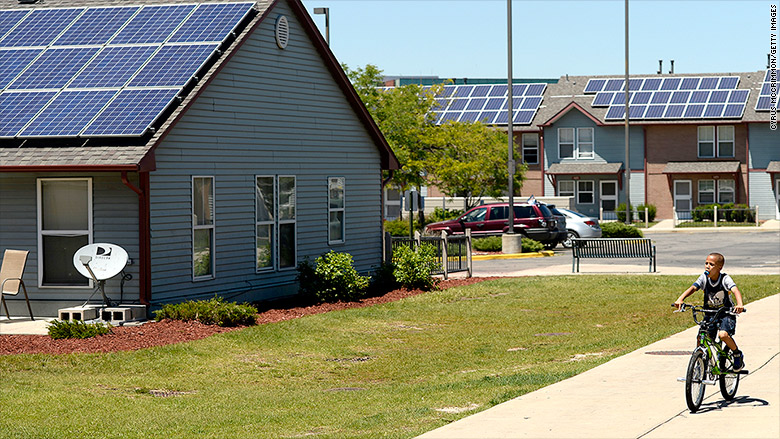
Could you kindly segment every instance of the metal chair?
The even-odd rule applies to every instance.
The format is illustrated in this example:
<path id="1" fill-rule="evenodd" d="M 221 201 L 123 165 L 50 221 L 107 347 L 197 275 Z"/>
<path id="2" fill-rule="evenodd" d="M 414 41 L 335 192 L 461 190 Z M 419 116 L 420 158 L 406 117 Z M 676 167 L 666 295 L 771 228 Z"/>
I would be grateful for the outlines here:
<path id="1" fill-rule="evenodd" d="M 29 299 L 25 285 L 22 279 L 27 258 L 29 251 L 6 249 L 3 258 L 0 268 L 0 300 L 9 319 L 11 318 L 4 295 L 18 295 L 20 286 L 24 293 L 31 319 L 34 320 Z"/>

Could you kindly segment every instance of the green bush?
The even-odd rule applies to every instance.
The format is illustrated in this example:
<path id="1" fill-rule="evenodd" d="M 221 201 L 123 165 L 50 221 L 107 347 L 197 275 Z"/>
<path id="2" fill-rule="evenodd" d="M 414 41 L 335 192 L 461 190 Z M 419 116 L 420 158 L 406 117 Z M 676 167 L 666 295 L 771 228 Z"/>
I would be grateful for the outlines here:
<path id="1" fill-rule="evenodd" d="M 432 276 L 433 271 L 439 268 L 436 258 L 436 248 L 428 243 L 423 245 L 414 249 L 414 250 L 407 246 L 400 246 L 394 249 L 393 253 L 394 275 L 397 282 L 402 286 L 406 288 L 417 288 L 427 290 L 433 288 L 436 284 L 436 280 Z"/>
<path id="2" fill-rule="evenodd" d="M 647 206 L 648 212 L 648 217 L 647 222 L 653 222 L 656 216 L 657 210 L 656 206 L 652 204 L 644 205 L 646 204 L 640 204 L 637 208 L 638 219 L 643 222 L 645 221 L 645 209 Z"/>
<path id="3" fill-rule="evenodd" d="M 315 299 L 320 302 L 354 301 L 365 297 L 370 280 L 369 276 L 362 276 L 354 269 L 352 256 L 348 253 L 330 251 L 316 259 L 313 266 L 306 260 L 298 265 L 298 279 L 300 292 L 303 296 Z"/>
<path id="4" fill-rule="evenodd" d="M 725 217 L 726 221 L 733 222 L 755 222 L 755 216 L 753 210 L 751 210 L 749 206 L 744 204 L 736 204 L 731 203 L 722 205 L 719 209 L 724 209 L 724 215 L 719 214 L 719 218 Z"/>
<path id="5" fill-rule="evenodd" d="M 544 250 L 544 244 L 532 239 L 528 238 L 522 238 L 522 253 L 538 252 Z"/>
<path id="6" fill-rule="evenodd" d="M 110 334 L 112 326 L 108 323 L 86 323 L 82 321 L 67 321 L 53 320 L 48 327 L 48 334 L 53 339 L 67 339 L 71 338 L 82 339 L 89 338 L 101 335 Z"/>
<path id="7" fill-rule="evenodd" d="M 700 205 L 695 207 L 692 212 L 692 219 L 697 222 L 710 221 L 714 221 L 714 208 L 718 204 L 711 204 L 707 205 Z"/>
<path id="8" fill-rule="evenodd" d="M 463 214 L 463 210 L 453 209 L 444 209 L 436 206 L 433 213 L 426 218 L 426 222 L 429 223 L 444 221 L 455 219 Z"/>
<path id="9" fill-rule="evenodd" d="M 369 289 L 371 293 L 381 294 L 393 290 L 399 286 L 394 274 L 395 266 L 391 261 L 387 263 L 381 263 L 373 272 L 371 277 Z"/>
<path id="10" fill-rule="evenodd" d="M 198 321 L 204 324 L 228 327 L 243 325 L 254 325 L 256 322 L 257 309 L 251 305 L 247 304 L 239 304 L 232 302 L 226 302 L 224 298 L 216 296 L 210 300 L 188 301 L 176 304 L 167 304 L 163 306 L 161 310 L 155 311 L 155 320 L 159 321 L 164 319 L 168 319 L 188 321 Z"/>
<path id="11" fill-rule="evenodd" d="M 410 236 L 409 231 L 409 218 L 401 219 L 403 218 L 398 218 L 393 220 L 388 221 L 384 221 L 385 231 L 390 233 L 393 236 L 403 236 L 407 237 Z M 419 230 L 421 229 L 420 225 L 417 220 L 414 220 L 413 224 L 414 230 Z"/>
<path id="12" fill-rule="evenodd" d="M 472 241 L 473 248 L 478 251 L 485 251 L 498 252 L 502 250 L 502 236 L 488 236 L 490 237 L 474 238 Z"/>
<path id="13" fill-rule="evenodd" d="M 626 223 L 626 203 L 620 203 L 617 207 L 616 213 L 618 222 Z M 629 205 L 630 213 L 630 221 L 634 221 L 635 212 L 634 214 L 633 206 Z"/>
<path id="14" fill-rule="evenodd" d="M 608 222 L 600 224 L 603 238 L 642 238 L 643 236 L 642 231 L 633 226 L 624 224 L 620 222 Z"/>

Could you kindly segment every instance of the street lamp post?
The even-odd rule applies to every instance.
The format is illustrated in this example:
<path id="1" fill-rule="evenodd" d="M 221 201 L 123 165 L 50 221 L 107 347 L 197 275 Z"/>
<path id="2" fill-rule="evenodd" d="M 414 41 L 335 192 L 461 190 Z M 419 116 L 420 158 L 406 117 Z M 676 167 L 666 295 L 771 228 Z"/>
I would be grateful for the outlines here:
<path id="1" fill-rule="evenodd" d="M 508 85 L 507 93 L 508 129 L 508 195 L 509 199 L 508 220 L 508 228 L 507 233 L 514 234 L 513 183 L 515 169 L 514 154 L 513 123 L 513 73 L 512 66 L 513 62 L 512 53 L 512 0 L 507 0 L 507 35 L 508 57 L 508 77 L 507 81 Z"/>
<path id="2" fill-rule="evenodd" d="M 314 8 L 314 14 L 323 15 L 325 15 L 325 24 L 326 38 L 326 42 L 329 46 L 330 45 L 329 38 L 329 8 L 325 7 L 317 7 L 319 8 Z"/>

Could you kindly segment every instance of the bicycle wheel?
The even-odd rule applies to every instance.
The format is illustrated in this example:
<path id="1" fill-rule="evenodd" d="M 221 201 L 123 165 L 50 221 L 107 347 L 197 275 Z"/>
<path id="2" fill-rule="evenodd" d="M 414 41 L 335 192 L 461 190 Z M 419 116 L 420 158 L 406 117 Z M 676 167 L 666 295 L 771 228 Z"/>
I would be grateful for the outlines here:
<path id="1" fill-rule="evenodd" d="M 719 385 L 721 393 L 724 399 L 728 401 L 733 400 L 736 394 L 739 383 L 740 374 L 729 372 L 719 375 Z M 727 366 L 727 362 L 725 358 L 721 358 L 719 366 L 720 366 L 721 371 L 726 371 L 732 368 Z"/>
<path id="2" fill-rule="evenodd" d="M 700 349 L 696 349 L 692 355 L 687 369 L 685 390 L 686 392 L 686 402 L 691 413 L 697 412 L 703 400 L 705 389 L 705 385 L 702 381 L 704 380 L 706 372 L 706 362 L 703 353 Z"/>

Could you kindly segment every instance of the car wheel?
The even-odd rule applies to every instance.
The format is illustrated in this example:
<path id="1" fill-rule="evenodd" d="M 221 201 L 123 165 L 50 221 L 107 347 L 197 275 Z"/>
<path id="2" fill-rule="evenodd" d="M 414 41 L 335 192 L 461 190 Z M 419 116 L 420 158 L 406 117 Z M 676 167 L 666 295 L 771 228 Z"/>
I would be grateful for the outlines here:
<path id="1" fill-rule="evenodd" d="M 565 248 L 571 248 L 572 246 L 572 239 L 574 238 L 578 238 L 579 236 L 575 231 L 569 230 L 566 238 L 562 243 Z"/>

